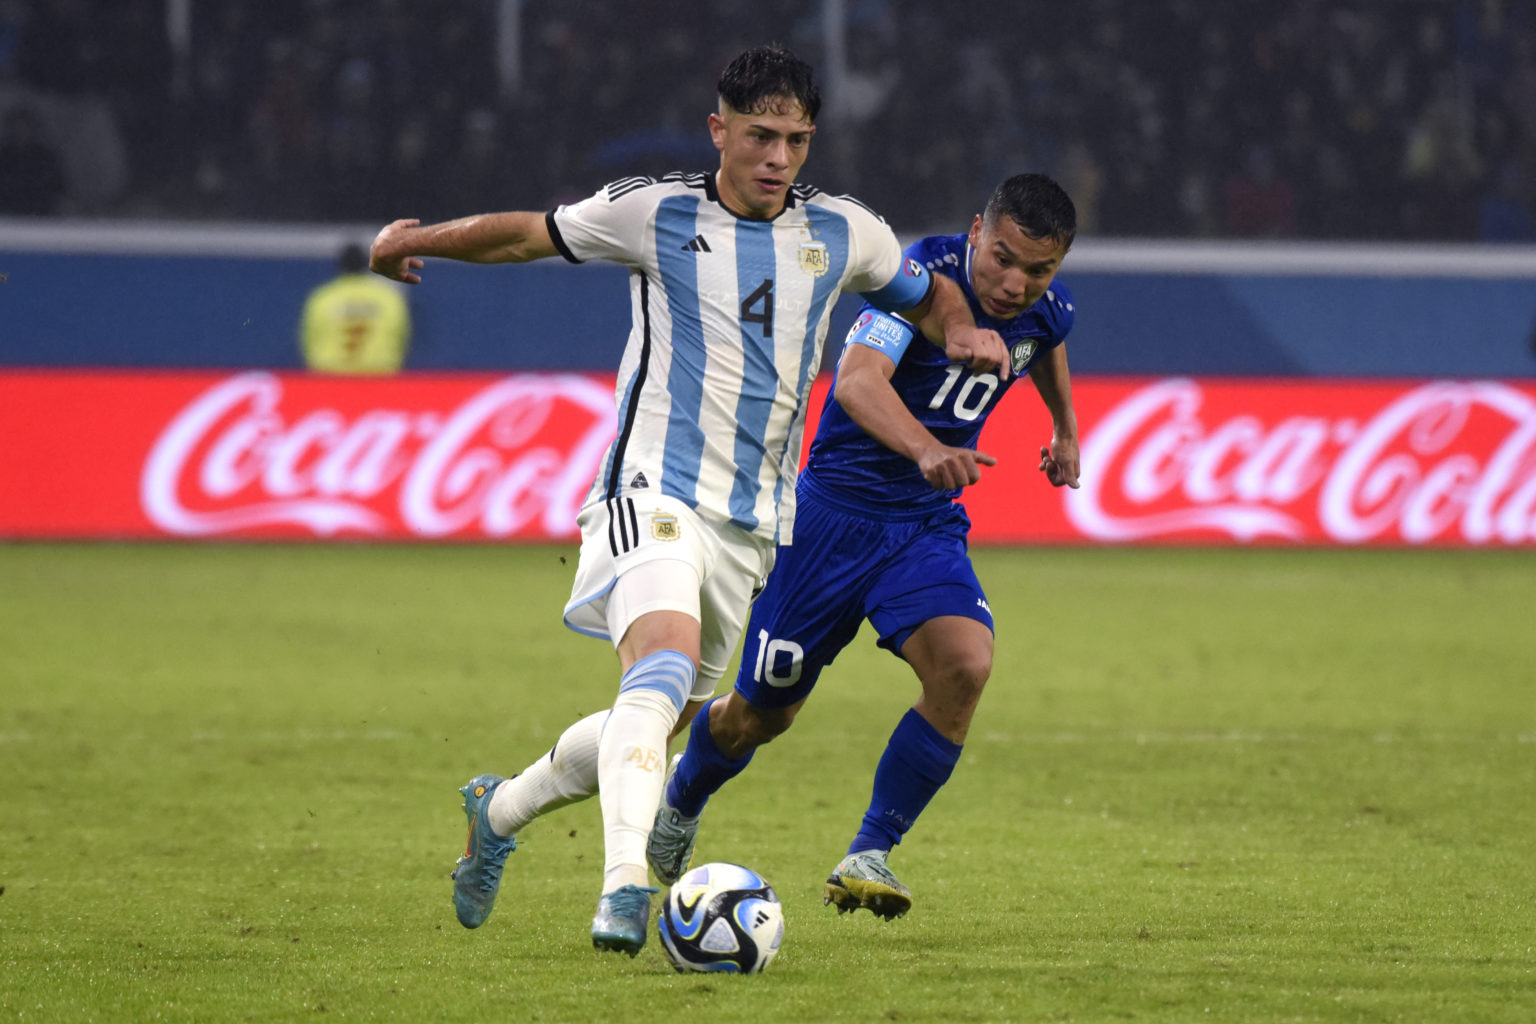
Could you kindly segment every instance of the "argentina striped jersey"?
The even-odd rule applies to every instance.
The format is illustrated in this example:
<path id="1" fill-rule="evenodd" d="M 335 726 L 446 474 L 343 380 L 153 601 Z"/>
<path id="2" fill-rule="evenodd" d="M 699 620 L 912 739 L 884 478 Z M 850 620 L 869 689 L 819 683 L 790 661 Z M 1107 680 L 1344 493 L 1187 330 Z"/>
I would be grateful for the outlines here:
<path id="1" fill-rule="evenodd" d="M 826 195 L 809 186 L 793 186 L 785 210 L 770 222 L 739 218 L 720 203 L 713 174 L 672 174 L 658 180 L 638 176 L 613 182 L 583 202 L 559 207 L 546 216 L 557 249 L 572 263 L 603 258 L 629 267 L 633 321 L 617 378 L 618 431 L 587 501 L 600 501 L 650 487 L 683 501 L 714 522 L 731 522 L 760 536 L 787 541 L 792 533 L 794 495 L 808 389 L 820 361 L 829 319 L 839 291 L 855 291 L 880 308 L 898 312 L 919 306 L 932 282 L 923 263 L 906 258 L 886 222 L 853 199 Z"/>

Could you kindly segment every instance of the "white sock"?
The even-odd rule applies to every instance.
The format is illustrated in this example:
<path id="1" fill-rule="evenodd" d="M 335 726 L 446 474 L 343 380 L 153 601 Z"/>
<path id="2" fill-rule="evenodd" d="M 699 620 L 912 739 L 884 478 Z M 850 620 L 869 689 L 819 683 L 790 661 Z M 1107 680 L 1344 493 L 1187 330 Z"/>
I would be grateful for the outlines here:
<path id="1" fill-rule="evenodd" d="M 512 835 L 543 814 L 591 796 L 598 788 L 597 770 L 599 739 L 611 711 L 605 710 L 579 720 L 562 734 L 551 751 L 538 759 L 517 776 L 501 784 L 493 795 L 488 810 L 489 825 L 500 835 Z"/>
<path id="2" fill-rule="evenodd" d="M 598 760 L 599 791 L 603 814 L 605 845 L 604 894 L 627 884 L 642 886 L 649 884 L 645 848 L 664 786 L 668 737 L 692 684 L 695 670 L 691 660 L 677 651 L 665 650 L 640 659 L 622 679 L 619 693 L 601 737 Z"/>

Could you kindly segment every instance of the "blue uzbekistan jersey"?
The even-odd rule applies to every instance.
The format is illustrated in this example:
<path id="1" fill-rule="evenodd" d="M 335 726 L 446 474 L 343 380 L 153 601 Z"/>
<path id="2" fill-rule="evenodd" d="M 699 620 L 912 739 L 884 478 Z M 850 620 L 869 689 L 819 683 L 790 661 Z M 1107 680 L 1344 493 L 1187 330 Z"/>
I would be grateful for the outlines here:
<path id="1" fill-rule="evenodd" d="M 911 413 L 945 445 L 975 449 L 985 420 L 1007 390 L 1024 375 L 1041 355 L 1061 344 L 1073 325 L 1075 312 L 1071 294 L 1059 277 L 1038 301 L 1011 320 L 1000 320 L 984 315 L 970 284 L 970 249 L 966 234 L 925 238 L 911 246 L 905 254 L 934 272 L 948 275 L 961 285 L 978 326 L 999 332 L 1011 354 L 1011 375 L 1005 382 L 992 372 L 974 372 L 962 364 L 949 362 L 941 348 L 927 340 L 907 321 L 865 305 L 846 339 L 896 356 L 896 367 L 890 382 Z M 937 491 L 926 481 L 915 462 L 883 446 L 857 425 L 831 396 L 820 419 L 802 482 L 808 492 L 841 507 L 893 519 L 922 517 L 958 498 L 959 490 Z"/>

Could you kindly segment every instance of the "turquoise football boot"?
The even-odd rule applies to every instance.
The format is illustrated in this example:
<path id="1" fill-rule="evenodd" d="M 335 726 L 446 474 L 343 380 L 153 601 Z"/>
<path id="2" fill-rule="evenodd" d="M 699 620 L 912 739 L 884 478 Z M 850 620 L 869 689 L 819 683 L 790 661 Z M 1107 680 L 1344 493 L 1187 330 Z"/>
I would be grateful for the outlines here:
<path id="1" fill-rule="evenodd" d="M 508 856 L 516 847 L 515 836 L 500 836 L 493 831 L 488 820 L 488 807 L 493 793 L 505 778 L 492 774 L 483 774 L 474 778 L 460 790 L 464 797 L 464 808 L 468 822 L 468 834 L 464 855 L 460 857 L 452 874 L 454 882 L 454 905 L 460 923 L 467 928 L 477 928 L 488 918 L 494 905 L 504 864 Z"/>
<path id="2" fill-rule="evenodd" d="M 605 951 L 626 952 L 632 957 L 636 956 L 645 945 L 649 922 L 650 896 L 658 892 L 657 888 L 632 885 L 623 886 L 601 897 L 592 925 L 592 939 L 594 948 Z"/>

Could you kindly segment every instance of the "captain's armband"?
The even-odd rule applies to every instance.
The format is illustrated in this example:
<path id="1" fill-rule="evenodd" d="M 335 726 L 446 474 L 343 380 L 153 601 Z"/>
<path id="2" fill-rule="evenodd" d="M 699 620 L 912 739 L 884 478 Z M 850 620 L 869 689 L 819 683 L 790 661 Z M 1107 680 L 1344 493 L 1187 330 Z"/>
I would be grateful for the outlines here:
<path id="1" fill-rule="evenodd" d="M 867 309 L 857 318 L 846 338 L 846 344 L 859 344 L 877 350 L 891 359 L 893 363 L 899 363 L 902 354 L 916 333 L 916 327 L 897 316 Z"/>

